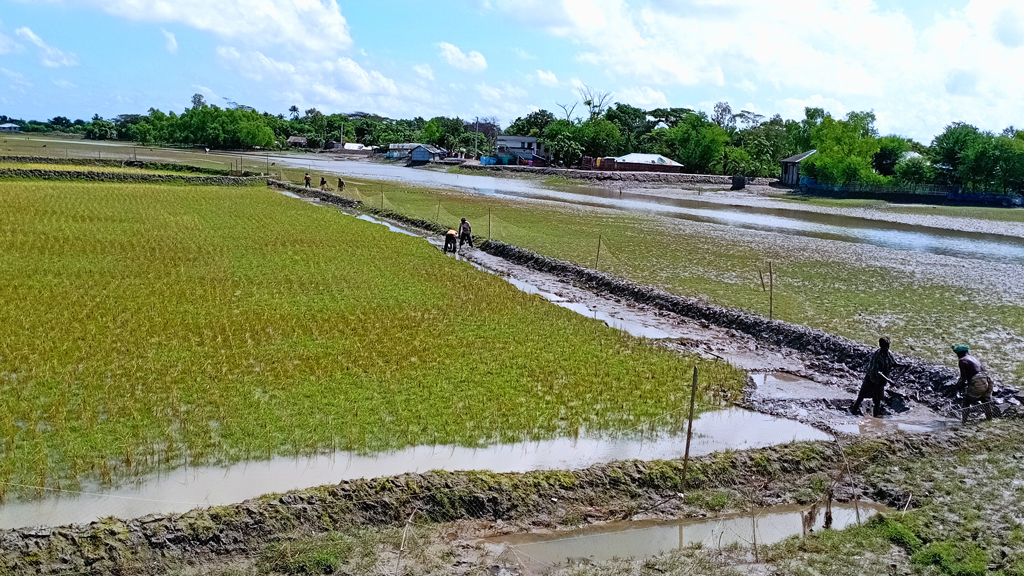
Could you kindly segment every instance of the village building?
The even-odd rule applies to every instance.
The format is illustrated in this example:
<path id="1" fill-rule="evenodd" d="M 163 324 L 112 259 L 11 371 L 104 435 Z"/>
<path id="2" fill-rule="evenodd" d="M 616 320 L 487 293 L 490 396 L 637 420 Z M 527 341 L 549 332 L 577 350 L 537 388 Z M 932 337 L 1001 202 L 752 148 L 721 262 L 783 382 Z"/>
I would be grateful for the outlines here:
<path id="1" fill-rule="evenodd" d="M 793 186 L 798 186 L 800 183 L 800 165 L 805 159 L 816 153 L 816 150 L 812 150 L 781 160 L 782 174 L 781 180 L 784 185 Z"/>
<path id="2" fill-rule="evenodd" d="M 308 141 L 306 137 L 298 136 L 292 136 L 287 139 L 288 144 L 293 147 L 308 147 Z"/>
<path id="3" fill-rule="evenodd" d="M 388 149 L 387 158 L 392 159 L 407 159 L 414 163 L 423 163 L 440 160 L 446 155 L 445 151 L 430 145 L 415 143 L 402 143 L 400 144 L 391 144 Z"/>
<path id="4" fill-rule="evenodd" d="M 670 159 L 662 155 L 658 154 L 631 153 L 624 156 L 618 157 L 615 159 L 617 163 L 636 164 L 649 164 L 667 166 L 681 166 L 683 165 Z"/>
<path id="5" fill-rule="evenodd" d="M 0 132 L 9 133 L 20 132 L 20 128 L 17 124 L 9 123 L 0 124 Z"/>
<path id="6" fill-rule="evenodd" d="M 542 142 L 537 137 L 520 136 L 500 135 L 496 137 L 496 148 L 498 157 L 506 157 L 516 161 L 522 161 L 525 163 L 532 163 L 538 160 L 545 161 L 549 159 L 549 157 Z"/>

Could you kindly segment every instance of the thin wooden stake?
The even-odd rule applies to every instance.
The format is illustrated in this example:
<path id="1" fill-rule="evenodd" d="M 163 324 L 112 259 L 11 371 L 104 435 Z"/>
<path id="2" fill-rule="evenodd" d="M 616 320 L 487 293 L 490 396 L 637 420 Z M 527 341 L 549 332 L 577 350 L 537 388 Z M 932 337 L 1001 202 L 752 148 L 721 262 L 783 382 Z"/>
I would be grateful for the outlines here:
<path id="1" fill-rule="evenodd" d="M 441 208 L 441 200 L 439 199 L 435 218 L 435 222 L 439 222 L 439 212 Z"/>
<path id="2" fill-rule="evenodd" d="M 408 520 L 403 532 L 403 536 L 398 555 L 395 572 L 395 576 L 399 576 L 400 565 L 402 553 L 404 550 L 408 529 L 412 522 L 412 520 L 416 513 L 418 509 L 414 509 Z"/>
<path id="3" fill-rule="evenodd" d="M 753 507 L 751 509 L 751 515 L 753 534 L 753 547 L 755 558 L 755 563 L 759 563 L 759 552 L 757 543 L 756 524 L 755 515 Z"/>
<path id="4" fill-rule="evenodd" d="M 763 271 L 759 268 L 758 272 L 759 272 L 760 279 L 762 287 L 762 291 L 767 291 L 767 289 L 764 278 Z"/>
<path id="5" fill-rule="evenodd" d="M 684 459 L 682 475 L 682 488 L 685 492 L 686 486 L 689 454 L 692 435 L 692 428 L 696 393 L 698 382 L 698 367 L 694 366 L 692 387 L 691 388 L 691 397 L 689 410 L 687 436 L 684 454 Z"/>
<path id="6" fill-rule="evenodd" d="M 597 249 L 597 254 L 595 262 L 595 270 L 599 270 L 599 261 L 602 239 L 602 235 L 603 234 L 599 233 L 599 241 Z"/>
<path id="7" fill-rule="evenodd" d="M 488 211 L 488 241 L 492 240 L 491 239 L 491 209 L 489 206 Z"/>
<path id="8" fill-rule="evenodd" d="M 769 260 L 769 274 L 770 296 L 770 319 L 774 318 L 773 308 L 774 304 L 774 284 L 773 267 L 773 263 Z"/>

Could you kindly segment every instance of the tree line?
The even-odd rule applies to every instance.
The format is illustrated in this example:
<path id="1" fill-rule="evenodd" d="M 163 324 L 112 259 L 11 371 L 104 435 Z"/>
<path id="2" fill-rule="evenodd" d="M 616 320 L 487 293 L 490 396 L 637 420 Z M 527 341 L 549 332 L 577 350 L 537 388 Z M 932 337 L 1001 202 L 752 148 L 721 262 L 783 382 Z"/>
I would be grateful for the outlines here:
<path id="1" fill-rule="evenodd" d="M 579 89 L 577 103 L 559 104 L 560 114 L 543 109 L 518 118 L 503 130 L 495 118 L 468 120 L 447 117 L 395 119 L 367 113 L 325 114 L 312 107 L 303 113 L 293 105 L 286 114 L 275 115 L 230 102 L 224 107 L 208 104 L 200 93 L 193 96 L 192 105 L 180 114 L 152 109 L 146 114 L 124 114 L 108 120 L 97 115 L 87 122 L 58 116 L 46 122 L 16 120 L 0 115 L 0 122 L 14 122 L 27 132 L 61 131 L 82 134 L 85 138 L 129 140 L 145 144 L 177 145 L 227 149 L 284 148 L 290 136 L 305 136 L 309 147 L 318 148 L 333 140 L 377 146 L 416 141 L 467 154 L 493 154 L 496 135 L 535 136 L 546 146 L 558 166 L 575 167 L 584 156 L 597 157 L 619 156 L 635 152 L 660 154 L 682 164 L 689 173 L 780 177 L 782 159 L 809 150 L 818 150 L 802 163 L 802 174 L 823 185 L 841 187 L 855 184 L 881 188 L 913 189 L 930 186 L 969 191 L 1024 192 L 1024 132 L 1011 126 L 997 135 L 960 122 L 950 124 L 928 145 L 897 135 L 879 135 L 872 111 L 855 111 L 837 119 L 822 108 L 806 108 L 802 120 L 783 119 L 779 114 L 769 117 L 747 110 L 734 111 L 727 102 L 716 103 L 711 114 L 688 108 L 644 109 L 620 102 L 611 103 L 611 94 L 584 86 Z"/>

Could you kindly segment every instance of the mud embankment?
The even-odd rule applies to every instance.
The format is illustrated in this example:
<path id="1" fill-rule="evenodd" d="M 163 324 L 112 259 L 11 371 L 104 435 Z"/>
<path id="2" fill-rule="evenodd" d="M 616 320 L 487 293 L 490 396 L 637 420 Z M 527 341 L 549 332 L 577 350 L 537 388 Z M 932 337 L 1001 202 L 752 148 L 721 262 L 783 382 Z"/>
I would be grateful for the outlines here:
<path id="1" fill-rule="evenodd" d="M 687 185 L 710 185 L 733 186 L 732 176 L 712 175 L 660 173 L 656 172 L 610 171 L 598 171 L 555 168 L 543 168 L 523 166 L 502 166 L 464 165 L 458 166 L 462 169 L 486 172 L 530 174 L 542 176 L 556 176 L 577 180 L 603 182 L 648 183 L 682 184 Z M 747 178 L 747 185 L 754 186 L 767 186 L 778 180 L 768 178 Z"/>
<path id="2" fill-rule="evenodd" d="M 169 174 L 154 174 L 90 171 L 26 169 L 6 169 L 0 168 L 0 178 L 71 181 L 109 182 L 124 183 L 170 183 L 196 185 L 229 186 L 249 186 L 267 183 L 267 178 L 262 176 L 235 177 L 231 176 L 200 176 Z"/>
<path id="3" fill-rule="evenodd" d="M 66 165 L 81 166 L 116 167 L 127 167 L 151 170 L 157 170 L 218 176 L 228 176 L 227 170 L 207 168 L 184 164 L 130 160 L 102 159 L 65 158 L 53 157 L 17 156 L 0 155 L 0 161 L 15 163 Z M 245 172 L 242 176 L 255 176 L 255 173 Z"/>
<path id="4" fill-rule="evenodd" d="M 597 466 L 584 470 L 500 474 L 481 472 L 407 474 L 395 477 L 354 481 L 251 500 L 236 505 L 194 510 L 181 515 L 145 517 L 126 521 L 111 518 L 85 525 L 0 532 L 0 574 L 56 574 L 72 572 L 111 573 L 163 572 L 168 566 L 208 562 L 219 557 L 249 554 L 265 544 L 297 532 L 316 533 L 363 525 L 398 525 L 415 510 L 421 522 L 445 522 L 466 519 L 514 521 L 563 518 L 571 513 L 582 514 L 588 521 L 626 519 L 655 510 L 664 514 L 698 513 L 677 497 L 684 488 L 681 461 L 629 461 Z M 800 479 L 819 472 L 834 475 L 844 463 L 844 455 L 835 444 L 797 443 L 779 447 L 717 454 L 690 460 L 686 489 L 730 488 L 753 483 L 763 486 L 765 477 L 778 480 L 760 494 L 763 504 L 793 501 Z M 846 457 L 884 458 L 888 452 L 915 449 L 911 444 L 863 440 L 845 448 Z M 846 484 L 836 489 L 836 499 L 844 500 L 861 496 L 862 492 Z"/>

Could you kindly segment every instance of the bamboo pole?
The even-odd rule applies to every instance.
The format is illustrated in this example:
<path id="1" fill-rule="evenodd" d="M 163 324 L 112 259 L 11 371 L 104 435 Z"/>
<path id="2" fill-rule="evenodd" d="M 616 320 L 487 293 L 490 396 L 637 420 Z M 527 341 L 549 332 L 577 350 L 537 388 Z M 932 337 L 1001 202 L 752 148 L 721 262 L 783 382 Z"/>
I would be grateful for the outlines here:
<path id="1" fill-rule="evenodd" d="M 770 296 L 770 319 L 774 319 L 774 284 L 773 267 L 773 263 L 769 260 L 769 274 Z"/>
<path id="2" fill-rule="evenodd" d="M 694 366 L 688 421 L 687 436 L 684 454 L 684 459 L 682 475 L 682 488 L 685 492 L 686 486 L 689 454 L 692 436 L 692 428 L 696 393 L 698 382 L 698 367 Z"/>
<path id="3" fill-rule="evenodd" d="M 488 211 L 488 241 L 492 240 L 491 239 L 491 209 L 489 206 Z"/>

